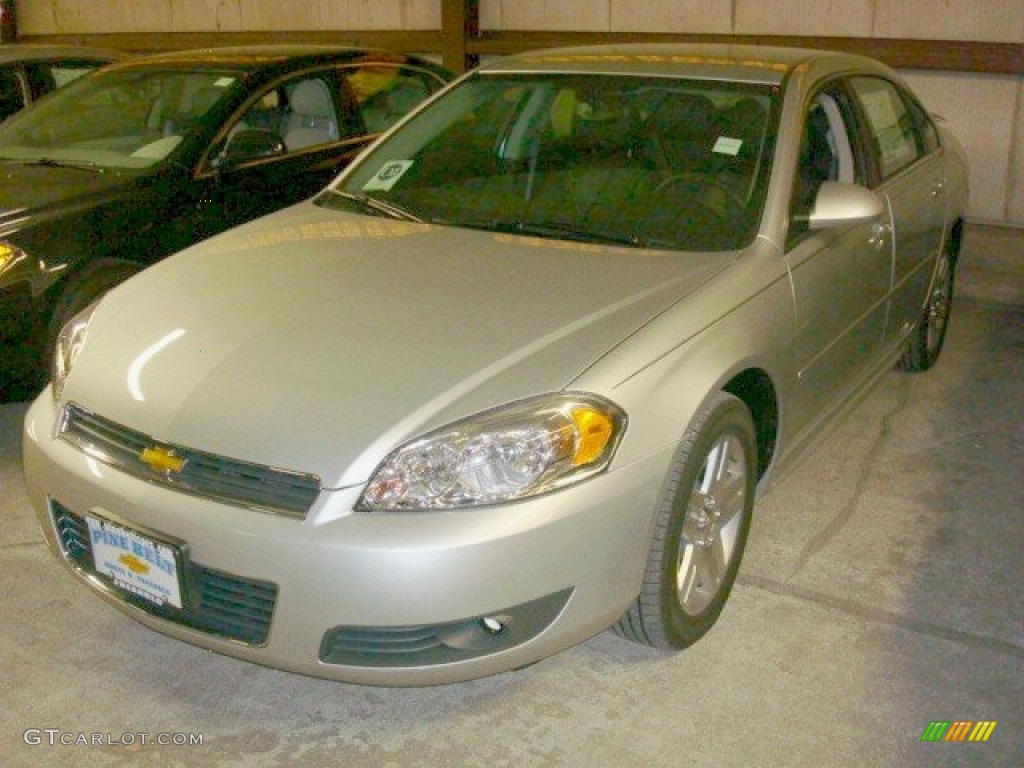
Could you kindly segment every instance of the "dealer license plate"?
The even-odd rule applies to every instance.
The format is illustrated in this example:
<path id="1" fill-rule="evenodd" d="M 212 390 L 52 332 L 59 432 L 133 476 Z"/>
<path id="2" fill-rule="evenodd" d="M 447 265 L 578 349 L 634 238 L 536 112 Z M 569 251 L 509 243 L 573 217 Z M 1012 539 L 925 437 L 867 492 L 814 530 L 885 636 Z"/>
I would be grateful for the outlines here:
<path id="1" fill-rule="evenodd" d="M 180 558 L 178 550 L 173 546 L 106 519 L 90 515 L 86 516 L 96 571 L 112 580 L 115 586 L 132 593 L 156 605 L 182 609 L 182 592 L 180 582 Z"/>

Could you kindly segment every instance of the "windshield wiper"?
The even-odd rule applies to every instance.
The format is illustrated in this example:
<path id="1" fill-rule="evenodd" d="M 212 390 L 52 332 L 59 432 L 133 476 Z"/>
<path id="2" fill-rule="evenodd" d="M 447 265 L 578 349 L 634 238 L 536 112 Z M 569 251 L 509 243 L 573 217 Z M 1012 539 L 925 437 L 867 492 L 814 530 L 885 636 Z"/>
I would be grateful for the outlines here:
<path id="1" fill-rule="evenodd" d="M 29 166 L 38 166 L 58 168 L 68 168 L 86 171 L 92 173 L 102 173 L 103 169 L 98 167 L 96 163 L 91 161 L 78 161 L 60 160 L 49 157 L 42 157 L 34 160 L 30 160 L 14 161 Z"/>
<path id="2" fill-rule="evenodd" d="M 567 240 L 586 243 L 623 245 L 637 247 L 658 247 L 632 234 L 609 232 L 598 232 L 582 230 L 570 223 L 550 222 L 511 221 L 496 219 L 485 219 L 481 220 L 456 220 L 448 222 L 453 225 L 498 232 Z"/>
<path id="3" fill-rule="evenodd" d="M 364 210 L 380 215 L 381 214 L 394 219 L 423 223 L 423 219 L 412 212 L 392 202 L 373 197 L 364 193 L 355 193 L 338 190 L 331 190 L 334 194 L 355 203 Z"/>

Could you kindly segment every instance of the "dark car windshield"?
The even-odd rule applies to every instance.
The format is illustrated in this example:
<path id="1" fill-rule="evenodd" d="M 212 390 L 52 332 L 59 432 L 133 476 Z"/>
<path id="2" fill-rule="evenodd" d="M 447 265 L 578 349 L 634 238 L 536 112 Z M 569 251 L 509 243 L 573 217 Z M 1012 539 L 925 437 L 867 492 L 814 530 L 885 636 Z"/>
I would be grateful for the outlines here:
<path id="1" fill-rule="evenodd" d="M 546 237 L 672 249 L 727 250 L 741 247 L 753 236 L 763 207 L 776 97 L 772 87 L 726 82 L 631 76 L 555 74 L 511 75 L 478 74 L 457 86 L 381 143 L 337 183 L 334 195 L 324 195 L 320 204 L 373 211 L 367 199 L 385 202 L 411 218 L 445 224 Z"/>
<path id="2" fill-rule="evenodd" d="M 234 74 L 214 71 L 146 70 L 107 71 L 83 77 L 58 90 L 32 108 L 16 115 L 0 126 L 0 160 L 86 167 L 127 169 L 149 167 L 166 158 L 218 103 L 234 90 L 240 79 Z"/>

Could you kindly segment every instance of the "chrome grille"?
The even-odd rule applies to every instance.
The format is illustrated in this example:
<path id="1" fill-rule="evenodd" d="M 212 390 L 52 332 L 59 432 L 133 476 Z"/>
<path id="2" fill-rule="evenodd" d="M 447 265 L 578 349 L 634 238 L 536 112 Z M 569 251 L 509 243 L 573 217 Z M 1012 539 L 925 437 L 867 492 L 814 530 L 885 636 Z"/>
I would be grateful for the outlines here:
<path id="1" fill-rule="evenodd" d="M 245 462 L 159 441 L 96 415 L 74 404 L 66 406 L 59 436 L 95 459 L 141 479 L 172 488 L 181 492 L 296 518 L 304 518 L 320 491 L 320 480 L 317 476 Z M 183 462 L 180 471 L 167 472 L 152 468 L 140 458 L 144 450 L 154 448 L 167 452 Z"/>
<path id="2" fill-rule="evenodd" d="M 151 614 L 170 621 L 218 636 L 252 645 L 264 645 L 269 634 L 278 588 L 273 583 L 244 578 L 189 562 L 184 577 L 187 599 L 182 611 L 156 605 L 130 593 L 108 586 L 120 599 Z M 105 578 L 95 570 L 87 524 L 83 518 L 55 501 L 50 502 L 55 527 L 64 555 L 80 570 L 106 583 Z"/>

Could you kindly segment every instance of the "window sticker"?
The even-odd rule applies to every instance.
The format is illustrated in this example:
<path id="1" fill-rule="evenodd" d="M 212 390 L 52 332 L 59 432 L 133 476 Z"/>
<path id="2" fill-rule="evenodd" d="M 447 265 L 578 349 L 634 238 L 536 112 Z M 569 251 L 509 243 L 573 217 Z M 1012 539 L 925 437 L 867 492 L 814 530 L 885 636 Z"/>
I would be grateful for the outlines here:
<path id="1" fill-rule="evenodd" d="M 901 119 L 906 114 L 902 104 L 898 104 L 899 112 L 894 102 L 894 95 L 888 90 L 872 90 L 863 89 L 860 93 L 861 100 L 875 134 L 883 165 L 883 173 L 886 175 L 904 166 L 914 158 L 916 151 L 913 141 L 913 137 L 906 134 L 901 125 Z"/>
<path id="2" fill-rule="evenodd" d="M 384 164 L 375 175 L 370 178 L 363 186 L 363 191 L 389 191 L 408 170 L 413 165 L 414 161 L 410 160 L 403 161 L 391 161 Z"/>
<path id="3" fill-rule="evenodd" d="M 897 125 L 899 120 L 888 92 L 883 90 L 870 91 L 865 89 L 860 92 L 861 101 L 872 125 L 879 131 L 883 131 Z"/>
<path id="4" fill-rule="evenodd" d="M 235 78 L 229 77 L 222 77 L 215 81 L 214 86 L 220 88 L 226 88 L 231 86 L 235 82 Z"/>
<path id="5" fill-rule="evenodd" d="M 712 149 L 712 153 L 723 154 L 733 156 L 737 156 L 741 148 L 743 143 L 741 139 L 720 136 L 716 141 Z"/>

